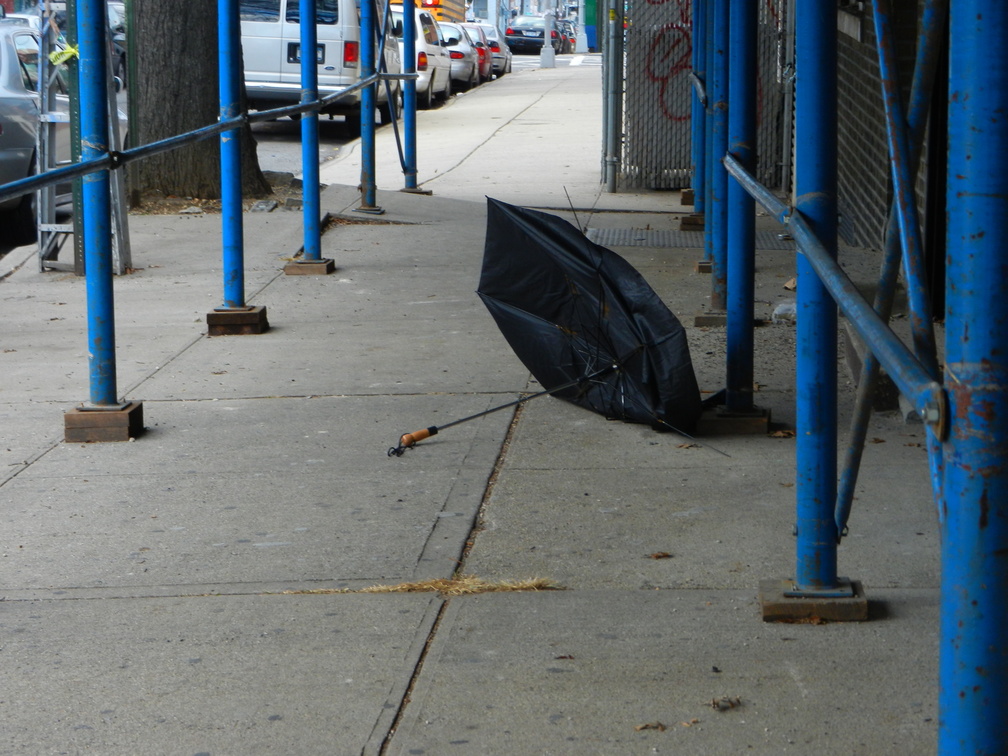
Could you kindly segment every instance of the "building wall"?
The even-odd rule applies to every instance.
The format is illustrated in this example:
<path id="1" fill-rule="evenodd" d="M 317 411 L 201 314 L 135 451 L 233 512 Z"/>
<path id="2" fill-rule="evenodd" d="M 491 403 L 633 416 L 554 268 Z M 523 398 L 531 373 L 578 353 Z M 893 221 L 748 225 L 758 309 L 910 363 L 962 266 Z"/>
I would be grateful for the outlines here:
<path id="1" fill-rule="evenodd" d="M 839 234 L 847 244 L 882 249 L 886 220 L 892 196 L 892 182 L 875 31 L 868 3 L 842 2 L 838 14 L 838 178 Z M 901 82 L 905 103 L 913 71 L 917 32 L 918 0 L 893 0 L 893 19 Z M 922 179 L 917 185 L 921 197 L 926 188 Z"/>

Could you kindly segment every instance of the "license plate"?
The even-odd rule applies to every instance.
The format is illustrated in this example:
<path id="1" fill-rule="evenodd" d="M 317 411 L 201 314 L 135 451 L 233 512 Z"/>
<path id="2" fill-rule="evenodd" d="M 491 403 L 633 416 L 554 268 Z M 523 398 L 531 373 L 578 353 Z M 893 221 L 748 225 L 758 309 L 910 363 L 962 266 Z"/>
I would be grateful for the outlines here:
<path id="1" fill-rule="evenodd" d="M 525 31 L 523 32 L 526 37 L 535 37 L 540 36 L 538 32 L 534 31 Z"/>
<path id="2" fill-rule="evenodd" d="M 287 62 L 290 64 L 300 64 L 300 43 L 288 43 Z M 316 51 L 316 62 L 320 65 L 325 63 L 325 46 L 318 43 Z"/>

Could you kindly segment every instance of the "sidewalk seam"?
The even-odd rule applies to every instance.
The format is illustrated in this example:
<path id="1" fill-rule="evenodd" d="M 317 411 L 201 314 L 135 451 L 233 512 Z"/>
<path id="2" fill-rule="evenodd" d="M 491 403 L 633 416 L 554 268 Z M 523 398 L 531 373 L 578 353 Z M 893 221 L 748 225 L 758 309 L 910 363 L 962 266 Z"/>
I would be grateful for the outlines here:
<path id="1" fill-rule="evenodd" d="M 410 649 L 411 656 L 416 646 L 420 645 L 410 676 L 402 692 L 397 695 L 398 705 L 391 717 L 391 722 L 386 714 L 392 709 L 383 708 L 376 721 L 370 737 L 361 750 L 361 755 L 387 756 L 393 739 L 405 716 L 406 712 L 440 626 L 450 603 L 450 599 L 436 598 L 429 606 L 425 614 L 425 620 L 435 606 L 434 615 L 423 638 L 422 645 L 415 642 Z M 394 691 L 391 691 L 387 702 L 392 700 Z M 380 742 L 374 742 L 380 737 Z"/>

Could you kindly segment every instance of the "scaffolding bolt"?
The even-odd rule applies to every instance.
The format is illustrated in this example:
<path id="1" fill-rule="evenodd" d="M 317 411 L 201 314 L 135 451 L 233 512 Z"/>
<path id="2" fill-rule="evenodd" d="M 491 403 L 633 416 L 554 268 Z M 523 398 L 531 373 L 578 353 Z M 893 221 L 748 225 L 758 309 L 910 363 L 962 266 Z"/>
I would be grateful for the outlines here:
<path id="1" fill-rule="evenodd" d="M 929 402 L 923 407 L 923 421 L 930 424 L 938 423 L 941 419 L 941 409 L 937 403 Z"/>

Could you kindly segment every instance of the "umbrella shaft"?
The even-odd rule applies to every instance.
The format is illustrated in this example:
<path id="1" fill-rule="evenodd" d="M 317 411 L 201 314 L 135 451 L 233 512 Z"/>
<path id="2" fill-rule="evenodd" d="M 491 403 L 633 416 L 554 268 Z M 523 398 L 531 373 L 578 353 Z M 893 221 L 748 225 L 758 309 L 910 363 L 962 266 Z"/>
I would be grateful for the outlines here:
<path id="1" fill-rule="evenodd" d="M 466 417 L 438 426 L 439 430 L 441 430 L 472 420 L 485 416 L 498 411 L 519 405 L 536 398 L 558 392 L 598 378 L 617 369 L 617 365 L 613 364 L 591 374 L 558 386 L 538 392 Z"/>

